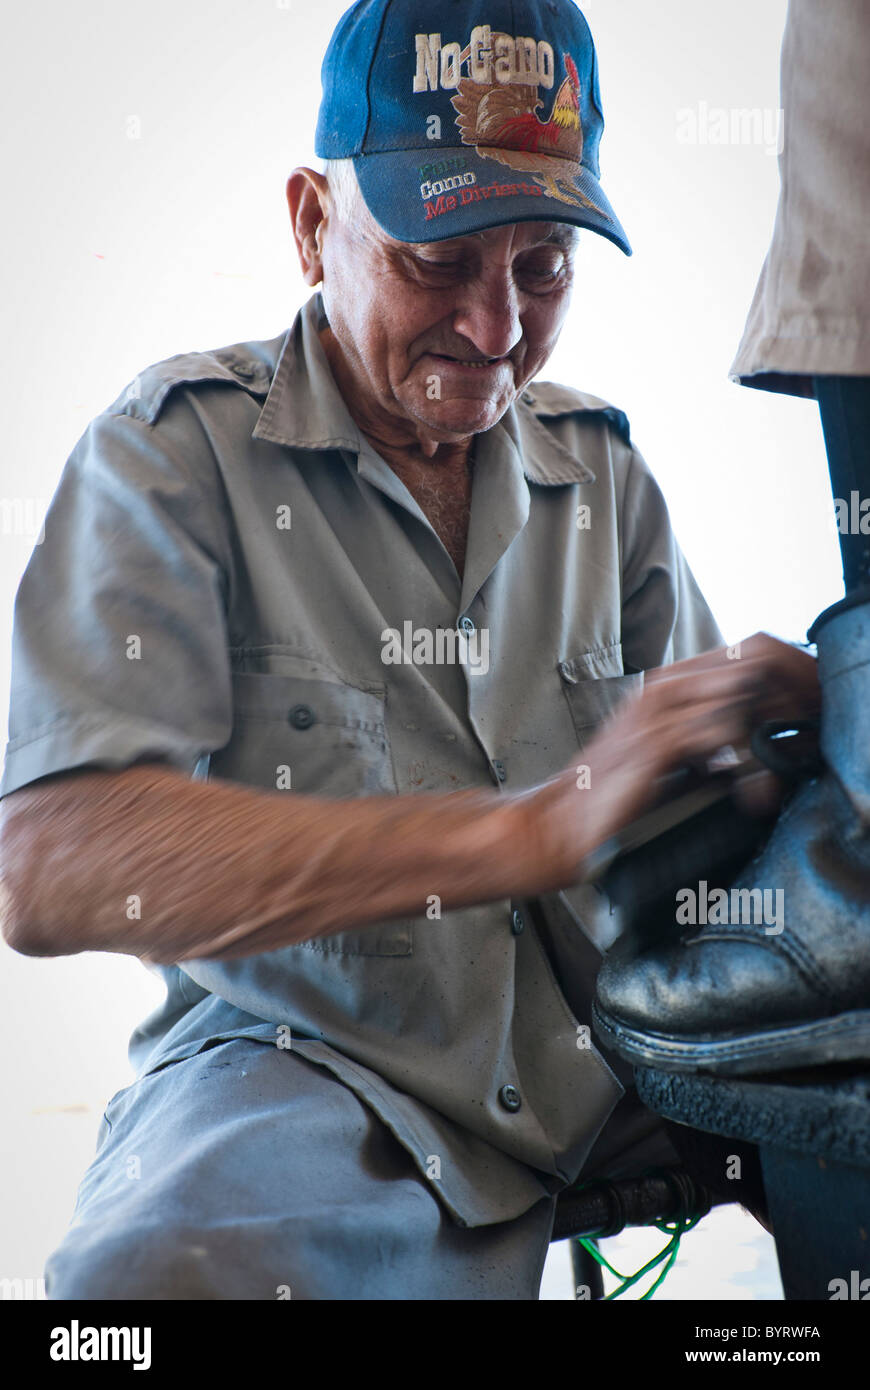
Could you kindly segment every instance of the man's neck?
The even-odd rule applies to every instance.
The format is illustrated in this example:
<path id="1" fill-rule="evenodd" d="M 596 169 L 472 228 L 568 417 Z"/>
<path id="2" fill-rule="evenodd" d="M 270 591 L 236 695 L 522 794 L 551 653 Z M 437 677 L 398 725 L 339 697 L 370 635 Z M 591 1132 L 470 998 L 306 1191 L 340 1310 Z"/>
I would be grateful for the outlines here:
<path id="1" fill-rule="evenodd" d="M 410 470 L 428 472 L 433 468 L 455 477 L 471 476 L 474 436 L 451 442 L 440 441 L 429 436 L 422 425 L 416 430 L 402 428 L 387 418 L 382 418 L 367 410 L 358 393 L 343 354 L 328 324 L 319 329 L 319 336 L 335 381 L 357 426 L 381 456 L 402 475 Z"/>

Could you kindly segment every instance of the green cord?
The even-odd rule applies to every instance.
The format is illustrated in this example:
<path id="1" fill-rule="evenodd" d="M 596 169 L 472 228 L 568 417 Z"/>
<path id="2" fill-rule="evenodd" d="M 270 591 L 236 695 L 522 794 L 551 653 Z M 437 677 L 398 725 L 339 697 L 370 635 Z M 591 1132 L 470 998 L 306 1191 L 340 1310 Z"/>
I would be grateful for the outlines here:
<path id="1" fill-rule="evenodd" d="M 676 1260 L 682 1236 L 697 1225 L 701 1218 L 700 1214 L 671 1222 L 657 1220 L 651 1224 L 664 1233 L 670 1235 L 670 1239 L 664 1248 L 633 1275 L 627 1276 L 620 1273 L 607 1261 L 598 1248 L 597 1237 L 575 1237 L 578 1241 L 596 1261 L 622 1282 L 619 1287 L 604 1297 L 606 1301 L 617 1298 L 663 1261 L 667 1262 L 650 1287 L 641 1297 L 641 1301 L 649 1299 L 660 1286 Z"/>

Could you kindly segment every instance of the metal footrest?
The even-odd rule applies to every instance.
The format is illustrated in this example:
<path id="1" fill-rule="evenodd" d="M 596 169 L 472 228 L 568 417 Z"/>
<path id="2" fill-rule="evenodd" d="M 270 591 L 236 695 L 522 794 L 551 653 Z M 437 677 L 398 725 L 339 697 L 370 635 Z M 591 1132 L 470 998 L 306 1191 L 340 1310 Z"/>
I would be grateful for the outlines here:
<path id="1" fill-rule="evenodd" d="M 564 1190 L 558 1197 L 552 1242 L 572 1237 L 613 1236 L 630 1226 L 650 1225 L 659 1220 L 673 1221 L 706 1215 L 712 1207 L 724 1201 L 696 1181 L 684 1168 L 673 1167 L 653 1170 L 636 1178 L 616 1180 L 602 1179 Z"/>

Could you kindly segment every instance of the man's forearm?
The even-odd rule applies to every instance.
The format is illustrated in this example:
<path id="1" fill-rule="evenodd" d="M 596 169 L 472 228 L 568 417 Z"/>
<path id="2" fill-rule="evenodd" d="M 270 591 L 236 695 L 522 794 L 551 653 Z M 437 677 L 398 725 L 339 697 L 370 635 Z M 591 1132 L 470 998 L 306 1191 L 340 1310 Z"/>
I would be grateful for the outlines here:
<path id="1" fill-rule="evenodd" d="M 390 918 L 425 915 L 428 895 L 438 894 L 444 910 L 561 887 L 564 871 L 542 847 L 528 795 L 511 798 L 490 790 L 335 801 L 289 793 L 261 791 L 227 781 L 197 782 L 162 764 L 141 764 L 117 773 L 87 769 L 40 781 L 0 802 L 3 935 L 13 947 L 30 955 L 61 955 L 87 950 L 117 951 L 164 963 L 195 957 L 248 955 Z"/>

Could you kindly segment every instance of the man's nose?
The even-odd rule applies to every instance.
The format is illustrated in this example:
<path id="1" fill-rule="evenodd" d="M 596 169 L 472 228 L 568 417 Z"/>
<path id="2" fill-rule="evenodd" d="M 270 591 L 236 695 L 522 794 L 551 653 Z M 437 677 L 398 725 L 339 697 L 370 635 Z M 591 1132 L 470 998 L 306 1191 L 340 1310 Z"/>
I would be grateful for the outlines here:
<path id="1" fill-rule="evenodd" d="M 512 276 L 493 273 L 466 283 L 460 292 L 458 309 L 453 320 L 453 330 L 471 341 L 482 356 L 499 357 L 507 355 L 522 337 L 518 295 Z"/>

